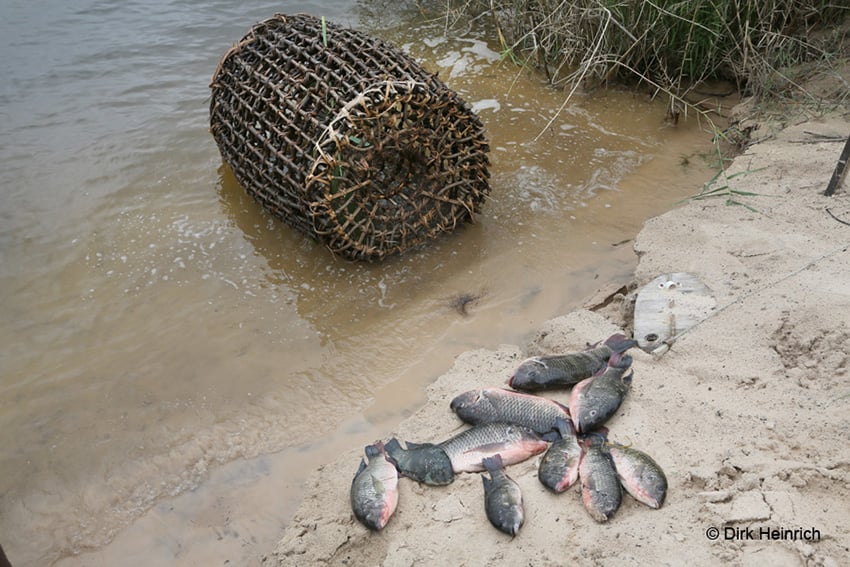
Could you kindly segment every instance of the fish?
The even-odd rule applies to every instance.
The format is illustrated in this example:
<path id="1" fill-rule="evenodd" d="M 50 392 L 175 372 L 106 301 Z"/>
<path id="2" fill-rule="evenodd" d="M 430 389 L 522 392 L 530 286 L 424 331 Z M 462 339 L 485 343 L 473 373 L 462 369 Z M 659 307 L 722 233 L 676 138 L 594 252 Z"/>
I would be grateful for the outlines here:
<path id="1" fill-rule="evenodd" d="M 485 508 L 486 514 L 491 524 L 504 533 L 515 537 L 524 522 L 524 508 L 521 490 L 518 484 L 506 474 L 501 456 L 497 454 L 491 457 L 484 458 L 481 463 L 491 477 L 482 475 L 485 497 Z"/>
<path id="2" fill-rule="evenodd" d="M 621 484 L 630 495 L 638 501 L 654 509 L 659 509 L 665 500 L 668 483 L 662 468 L 647 454 L 639 450 L 619 444 L 608 442 L 607 445 Z"/>
<path id="3" fill-rule="evenodd" d="M 355 517 L 369 529 L 378 531 L 384 528 L 395 511 L 398 503 L 398 471 L 387 455 L 384 445 L 380 440 L 365 448 L 366 459 L 361 459 L 360 466 L 352 482 L 350 493 L 351 504 Z"/>
<path id="4" fill-rule="evenodd" d="M 569 410 L 577 433 L 586 433 L 601 425 L 611 417 L 620 407 L 631 385 L 633 373 L 623 376 L 632 364 L 632 356 L 613 353 L 605 369 L 593 376 L 580 382 L 572 389 L 569 404 Z"/>
<path id="5" fill-rule="evenodd" d="M 554 492 L 559 493 L 566 491 L 578 480 L 582 449 L 578 442 L 572 421 L 560 418 L 556 424 L 562 438 L 552 444 L 542 458 L 538 470 L 538 478 L 542 484 Z"/>
<path id="6" fill-rule="evenodd" d="M 391 460 L 395 465 L 399 473 L 418 482 L 430 485 L 448 485 L 455 479 L 451 461 L 443 448 L 430 443 L 419 444 L 406 441 L 406 449 L 402 447 L 398 439 L 393 438 L 384 445 L 386 451 Z"/>
<path id="7" fill-rule="evenodd" d="M 622 500 L 622 491 L 620 482 L 611 456 L 605 447 L 604 436 L 596 435 L 582 439 L 581 443 L 584 450 L 579 467 L 579 472 L 582 502 L 591 517 L 598 522 L 606 522 L 618 509 Z"/>
<path id="8" fill-rule="evenodd" d="M 486 423 L 473 426 L 449 439 L 438 444 L 450 458 L 454 472 L 479 472 L 485 470 L 481 462 L 485 458 L 500 454 L 505 466 L 523 461 L 546 450 L 550 443 L 542 436 L 525 426 L 502 423 Z"/>
<path id="9" fill-rule="evenodd" d="M 486 388 L 465 392 L 455 397 L 450 404 L 451 409 L 464 421 L 471 424 L 490 423 L 494 422 L 511 423 L 527 427 L 541 434 L 556 430 L 557 419 L 569 418 L 569 411 L 565 406 L 553 400 L 539 396 L 520 393 L 500 388 Z"/>
<path id="10" fill-rule="evenodd" d="M 605 367 L 611 355 L 623 353 L 638 344 L 635 340 L 629 339 L 624 334 L 614 334 L 597 347 L 585 351 L 562 355 L 539 356 L 530 358 L 522 362 L 508 382 L 509 387 L 519 390 L 530 391 L 553 388 L 564 388 L 572 386 L 594 375 Z"/>

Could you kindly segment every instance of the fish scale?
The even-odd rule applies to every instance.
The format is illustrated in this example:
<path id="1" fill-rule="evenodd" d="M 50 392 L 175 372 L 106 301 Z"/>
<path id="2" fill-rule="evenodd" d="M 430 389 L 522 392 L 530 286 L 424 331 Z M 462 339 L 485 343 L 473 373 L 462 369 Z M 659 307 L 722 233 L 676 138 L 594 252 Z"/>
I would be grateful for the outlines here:
<path id="1" fill-rule="evenodd" d="M 541 459 L 538 471 L 538 478 L 543 485 L 557 493 L 563 492 L 572 486 L 577 481 L 582 450 L 570 421 L 560 419 L 557 425 L 561 438 L 553 443 Z"/>
<path id="2" fill-rule="evenodd" d="M 524 510 L 521 490 L 518 484 L 506 474 L 501 457 L 497 455 L 484 459 L 483 464 L 491 478 L 482 475 L 485 494 L 485 511 L 490 522 L 498 529 L 512 536 L 516 535 L 524 522 Z"/>
<path id="3" fill-rule="evenodd" d="M 530 391 L 552 388 L 563 388 L 572 386 L 587 378 L 592 376 L 604 368 L 612 355 L 621 354 L 638 343 L 620 334 L 614 334 L 601 345 L 595 348 L 570 354 L 533 357 L 521 363 L 508 383 L 514 389 Z"/>
<path id="4" fill-rule="evenodd" d="M 505 465 L 518 463 L 546 450 L 548 442 L 532 430 L 524 426 L 501 423 L 487 423 L 474 426 L 439 444 L 450 458 L 454 472 L 479 472 L 484 470 L 482 459 L 500 454 Z"/>
<path id="5" fill-rule="evenodd" d="M 499 388 L 488 388 L 465 392 L 455 397 L 450 404 L 451 409 L 464 421 L 471 424 L 503 422 L 522 425 L 542 434 L 555 430 L 557 419 L 569 419 L 569 412 L 567 408 L 555 401 L 539 396 L 519 393 Z"/>
<path id="6" fill-rule="evenodd" d="M 577 384 L 573 389 L 570 396 L 569 409 L 577 433 L 585 433 L 601 425 L 617 412 L 630 388 L 633 374 L 624 375 L 632 363 L 632 358 L 628 355 L 615 354 L 611 356 L 604 371 Z"/>
<path id="7" fill-rule="evenodd" d="M 622 500 L 622 489 L 610 454 L 602 448 L 602 443 L 588 443 L 579 467 L 579 474 L 581 481 L 582 502 L 585 508 L 594 520 L 598 522 L 606 522 L 618 509 Z"/>
<path id="8" fill-rule="evenodd" d="M 361 464 L 352 482 L 350 493 L 351 506 L 356 518 L 368 528 L 377 531 L 383 529 L 396 509 L 398 501 L 398 473 L 394 464 L 389 460 L 382 442 L 378 442 L 365 448 L 367 459 L 361 459 Z"/>
<path id="9" fill-rule="evenodd" d="M 663 470 L 648 454 L 633 448 L 614 443 L 608 443 L 608 449 L 613 461 L 619 478 L 622 485 L 630 495 L 640 502 L 654 509 L 660 508 L 666 498 L 667 480 Z"/>

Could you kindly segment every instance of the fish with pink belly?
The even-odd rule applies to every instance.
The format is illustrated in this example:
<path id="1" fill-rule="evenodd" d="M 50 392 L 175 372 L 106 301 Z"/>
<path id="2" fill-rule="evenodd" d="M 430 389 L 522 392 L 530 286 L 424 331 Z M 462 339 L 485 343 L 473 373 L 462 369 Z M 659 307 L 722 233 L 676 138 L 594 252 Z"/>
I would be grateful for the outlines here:
<path id="1" fill-rule="evenodd" d="M 565 419 L 558 419 L 557 426 L 561 438 L 552 443 L 550 447 L 541 460 L 538 471 L 538 478 L 542 484 L 554 492 L 560 493 L 565 491 L 578 481 L 579 471 L 579 466 L 583 452 L 576 435 L 572 423 Z"/>
<path id="2" fill-rule="evenodd" d="M 505 467 L 525 460 L 546 450 L 549 445 L 547 439 L 528 428 L 520 425 L 500 423 L 485 423 L 474 426 L 437 445 L 445 451 L 451 461 L 454 472 L 480 472 L 486 470 L 482 463 L 483 459 L 499 454 Z"/>
<path id="3" fill-rule="evenodd" d="M 521 393 L 500 388 L 485 388 L 465 392 L 455 397 L 451 402 L 450 407 L 462 420 L 473 425 L 492 422 L 510 423 L 525 426 L 541 434 L 556 430 L 556 423 L 559 418 L 570 419 L 568 409 L 556 401 L 540 396 Z"/>
<path id="4" fill-rule="evenodd" d="M 617 412 L 631 386 L 633 373 L 625 375 L 632 363 L 632 356 L 613 353 L 610 358 L 606 367 L 598 373 L 574 386 L 570 396 L 569 411 L 577 433 L 587 433 L 600 426 Z"/>
<path id="5" fill-rule="evenodd" d="M 583 438 L 580 442 L 583 452 L 579 466 L 579 474 L 582 503 L 589 514 L 596 522 L 606 522 L 618 509 L 622 500 L 622 490 L 612 458 L 605 445 L 606 432 Z"/>
<path id="6" fill-rule="evenodd" d="M 395 466 L 390 460 L 381 441 L 365 447 L 366 459 L 361 460 L 360 466 L 352 482 L 350 493 L 351 506 L 356 518 L 367 527 L 372 530 L 378 531 L 384 528 L 395 511 L 398 503 L 398 472 Z"/>
<path id="7" fill-rule="evenodd" d="M 612 459 L 621 484 L 632 497 L 649 507 L 655 509 L 661 508 L 665 499 L 668 483 L 662 468 L 647 454 L 637 449 L 612 442 L 605 442 Z"/>

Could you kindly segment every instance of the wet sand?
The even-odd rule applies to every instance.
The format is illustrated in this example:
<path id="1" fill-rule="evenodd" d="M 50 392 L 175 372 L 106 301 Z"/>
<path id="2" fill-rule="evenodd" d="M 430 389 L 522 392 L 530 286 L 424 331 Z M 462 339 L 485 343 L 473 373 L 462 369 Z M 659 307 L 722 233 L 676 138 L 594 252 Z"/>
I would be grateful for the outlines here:
<path id="1" fill-rule="evenodd" d="M 624 404 L 608 424 L 611 439 L 646 451 L 665 469 L 670 486 L 664 507 L 654 511 L 627 497 L 611 521 L 599 525 L 584 511 L 576 486 L 560 496 L 547 491 L 536 478 L 539 457 L 507 468 L 524 492 L 526 524 L 514 539 L 495 530 L 486 520 L 480 474 L 462 474 L 448 487 L 426 487 L 401 478 L 398 510 L 381 533 L 370 533 L 351 514 L 348 491 L 363 449 L 354 446 L 333 462 L 318 468 L 305 487 L 306 497 L 273 554 L 278 565 L 418 565 L 450 560 L 455 565 L 667 564 L 687 557 L 690 564 L 775 565 L 840 565 L 850 545 L 846 512 L 850 507 L 850 448 L 847 425 L 850 391 L 846 377 L 850 334 L 849 228 L 830 215 L 850 222 L 850 189 L 845 185 L 833 198 L 822 195 L 841 151 L 841 143 L 812 135 L 846 136 L 850 129 L 847 115 L 792 125 L 738 156 L 728 171 L 731 191 L 759 193 L 757 197 L 731 193 L 726 196 L 749 206 L 728 204 L 723 196 L 693 201 L 647 222 L 633 246 L 639 260 L 632 289 L 665 272 L 695 272 L 714 293 L 718 305 L 709 318 L 680 338 L 666 354 L 656 357 L 633 348 L 635 380 Z M 450 399 L 468 389 L 501 385 L 525 355 L 577 350 L 622 328 L 629 331 L 628 302 L 616 299 L 595 310 L 581 309 L 541 324 L 536 338 L 524 345 L 496 345 L 458 355 L 453 368 L 428 387 L 428 403 L 382 438 L 397 436 L 410 441 L 440 441 L 463 426 L 448 408 Z M 568 391 L 550 395 L 563 402 Z"/>

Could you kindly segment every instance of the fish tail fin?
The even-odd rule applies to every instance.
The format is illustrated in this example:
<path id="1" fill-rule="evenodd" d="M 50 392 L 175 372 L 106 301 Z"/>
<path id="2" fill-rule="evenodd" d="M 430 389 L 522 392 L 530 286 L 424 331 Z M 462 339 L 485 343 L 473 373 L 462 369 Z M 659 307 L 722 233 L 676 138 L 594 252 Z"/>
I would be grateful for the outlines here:
<path id="1" fill-rule="evenodd" d="M 386 452 L 384 444 L 382 441 L 378 440 L 374 444 L 366 446 L 364 450 L 367 457 L 374 457 Z"/>
<path id="2" fill-rule="evenodd" d="M 490 457 L 486 457 L 482 460 L 482 464 L 486 470 L 491 472 L 503 468 L 503 463 L 501 455 L 498 453 Z"/>
<path id="3" fill-rule="evenodd" d="M 635 340 L 627 338 L 624 334 L 618 333 L 611 336 L 603 342 L 605 346 L 607 346 L 616 353 L 622 353 L 635 346 L 638 344 Z"/>
<path id="4" fill-rule="evenodd" d="M 394 437 L 388 441 L 384 446 L 385 451 L 392 456 L 393 454 L 404 450 L 397 438 Z"/>
<path id="5" fill-rule="evenodd" d="M 396 469 L 400 471 L 401 467 L 398 460 L 402 455 L 404 451 L 397 438 L 392 438 L 384 445 L 385 453 L 388 461 L 395 466 Z"/>
<path id="6" fill-rule="evenodd" d="M 602 426 L 593 431 L 585 433 L 583 436 L 583 440 L 587 443 L 587 446 L 597 446 L 604 445 L 607 441 L 609 431 L 607 427 Z"/>
<path id="7" fill-rule="evenodd" d="M 550 443 L 557 441 L 562 437 L 560 433 L 556 431 L 549 431 L 539 436 L 543 440 Z"/>
<path id="8" fill-rule="evenodd" d="M 556 419 L 555 425 L 562 439 L 568 436 L 576 436 L 575 427 L 571 420 L 560 417 Z"/>
<path id="9" fill-rule="evenodd" d="M 633 363 L 633 358 L 629 355 L 613 352 L 609 358 L 608 362 L 608 366 L 623 369 L 627 369 Z"/>

